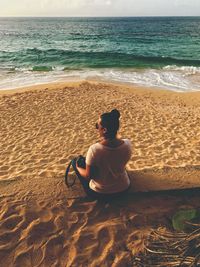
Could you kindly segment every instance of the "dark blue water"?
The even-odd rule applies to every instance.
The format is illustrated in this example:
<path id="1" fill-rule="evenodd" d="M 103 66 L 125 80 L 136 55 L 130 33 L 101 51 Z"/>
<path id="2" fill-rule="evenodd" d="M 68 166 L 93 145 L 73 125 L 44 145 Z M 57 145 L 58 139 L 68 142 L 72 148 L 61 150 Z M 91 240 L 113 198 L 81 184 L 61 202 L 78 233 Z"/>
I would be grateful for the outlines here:
<path id="1" fill-rule="evenodd" d="M 138 18 L 0 18 L 0 84 L 1 88 L 6 87 L 9 79 L 14 83 L 27 83 L 27 78 L 35 83 L 37 81 L 50 81 L 49 78 L 62 79 L 73 76 L 84 78 L 93 77 L 115 80 L 153 86 L 169 87 L 179 90 L 186 90 L 192 87 L 197 90 L 199 86 L 197 82 L 200 69 L 200 17 L 142 17 Z"/>

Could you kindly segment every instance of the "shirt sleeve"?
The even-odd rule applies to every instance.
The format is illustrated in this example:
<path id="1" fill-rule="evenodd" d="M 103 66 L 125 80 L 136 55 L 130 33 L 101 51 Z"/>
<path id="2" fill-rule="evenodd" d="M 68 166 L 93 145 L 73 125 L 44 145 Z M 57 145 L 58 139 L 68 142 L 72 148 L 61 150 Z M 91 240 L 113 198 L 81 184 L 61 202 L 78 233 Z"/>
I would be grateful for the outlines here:
<path id="1" fill-rule="evenodd" d="M 95 161 L 93 148 L 94 147 L 90 146 L 86 155 L 86 164 L 90 166 L 93 165 L 94 165 L 94 161 Z"/>
<path id="2" fill-rule="evenodd" d="M 128 152 L 129 158 L 130 160 L 132 153 L 132 146 L 130 140 L 127 139 L 128 148 Z"/>

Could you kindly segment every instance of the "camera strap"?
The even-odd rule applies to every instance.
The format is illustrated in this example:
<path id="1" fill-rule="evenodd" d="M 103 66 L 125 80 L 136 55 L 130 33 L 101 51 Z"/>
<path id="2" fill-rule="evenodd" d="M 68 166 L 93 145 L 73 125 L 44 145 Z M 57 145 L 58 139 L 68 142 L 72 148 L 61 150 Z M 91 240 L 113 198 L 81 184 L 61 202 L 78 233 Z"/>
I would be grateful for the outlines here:
<path id="1" fill-rule="evenodd" d="M 67 167 L 65 174 L 65 183 L 69 189 L 71 187 L 75 184 L 76 178 L 77 177 L 81 176 L 80 175 L 79 171 L 77 170 L 76 163 L 77 163 L 79 167 L 84 168 L 86 168 L 85 157 L 84 157 L 81 155 L 79 155 L 79 156 L 71 160 Z M 76 175 L 74 179 L 70 184 L 69 179 L 69 172 L 71 165 L 74 171 L 75 171 Z"/>
<path id="2" fill-rule="evenodd" d="M 65 180 L 65 183 L 69 189 L 71 187 L 75 184 L 76 178 L 76 176 L 74 179 L 71 184 L 69 181 L 68 175 L 69 173 L 70 167 L 72 166 L 75 172 L 77 172 L 77 170 L 75 170 L 73 165 L 75 165 L 72 163 L 76 162 L 76 158 L 73 158 L 75 159 L 71 160 L 66 169 L 64 180 Z M 76 174 L 77 176 L 77 173 Z"/>

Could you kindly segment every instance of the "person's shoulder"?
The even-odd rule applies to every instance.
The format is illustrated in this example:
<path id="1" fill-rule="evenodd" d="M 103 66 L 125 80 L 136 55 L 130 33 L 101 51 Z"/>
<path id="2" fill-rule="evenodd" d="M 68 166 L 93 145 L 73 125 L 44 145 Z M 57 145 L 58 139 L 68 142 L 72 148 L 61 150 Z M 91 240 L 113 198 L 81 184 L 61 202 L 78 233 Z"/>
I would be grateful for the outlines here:
<path id="1" fill-rule="evenodd" d="M 94 151 L 100 148 L 101 147 L 100 143 L 96 143 L 94 144 L 93 144 L 88 148 Z"/>
<path id="2" fill-rule="evenodd" d="M 92 155 L 94 157 L 99 154 L 102 153 L 103 150 L 100 143 L 97 143 L 93 144 L 89 147 L 88 152 L 88 156 L 89 154 Z"/>
<path id="3" fill-rule="evenodd" d="M 132 148 L 131 141 L 128 139 L 123 139 L 124 141 L 124 148 L 126 152 L 127 150 L 127 152 L 131 157 L 132 152 Z"/>
<path id="4" fill-rule="evenodd" d="M 121 139 L 124 141 L 124 145 L 130 147 L 131 149 L 131 141 L 128 139 Z"/>
<path id="5" fill-rule="evenodd" d="M 131 141 L 128 139 L 121 139 L 123 140 L 125 144 L 127 144 L 131 145 Z"/>

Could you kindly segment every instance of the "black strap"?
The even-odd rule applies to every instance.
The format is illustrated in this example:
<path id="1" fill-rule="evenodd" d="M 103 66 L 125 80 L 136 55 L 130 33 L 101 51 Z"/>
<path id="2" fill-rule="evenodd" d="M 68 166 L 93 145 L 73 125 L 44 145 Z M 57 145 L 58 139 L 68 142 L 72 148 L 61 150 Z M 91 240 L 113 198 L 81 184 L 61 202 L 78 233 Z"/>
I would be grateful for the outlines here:
<path id="1" fill-rule="evenodd" d="M 65 174 L 65 183 L 69 189 L 71 187 L 75 184 L 76 178 L 77 177 L 81 176 L 80 175 L 80 174 L 77 169 L 76 167 L 76 163 L 77 163 L 79 167 L 84 168 L 86 168 L 85 157 L 84 157 L 81 155 L 79 155 L 79 156 L 71 160 L 67 167 Z M 71 166 L 72 166 L 74 171 L 75 171 L 76 175 L 72 183 L 69 183 L 68 176 L 69 171 Z"/>
<path id="2" fill-rule="evenodd" d="M 69 165 L 67 167 L 65 174 L 65 183 L 69 189 L 71 187 L 75 184 L 76 176 L 74 180 L 71 184 L 70 184 L 68 180 L 68 175 L 70 168 L 72 164 L 72 161 L 70 161 Z"/>

